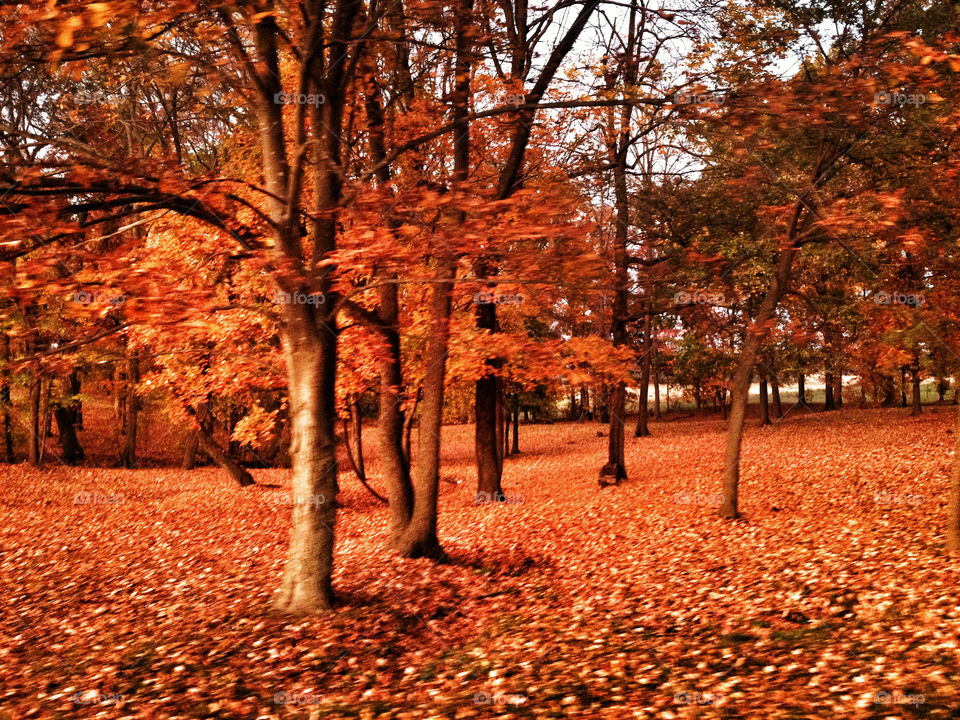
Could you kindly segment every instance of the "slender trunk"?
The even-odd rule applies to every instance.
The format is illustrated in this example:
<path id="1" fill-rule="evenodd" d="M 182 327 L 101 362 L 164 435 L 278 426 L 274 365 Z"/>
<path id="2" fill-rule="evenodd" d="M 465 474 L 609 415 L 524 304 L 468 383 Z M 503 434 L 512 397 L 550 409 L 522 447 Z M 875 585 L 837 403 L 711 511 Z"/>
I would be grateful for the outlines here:
<path id="1" fill-rule="evenodd" d="M 519 417 L 520 413 L 519 406 L 519 402 L 517 402 L 514 407 L 512 415 L 513 434 L 511 454 L 520 454 L 519 445 Z"/>
<path id="2" fill-rule="evenodd" d="M 805 373 L 800 373 L 798 377 L 798 393 L 797 406 L 804 407 L 808 406 L 806 398 L 805 383 Z"/>
<path id="3" fill-rule="evenodd" d="M 834 379 L 834 389 L 833 393 L 835 408 L 839 410 L 843 405 L 843 397 L 842 393 L 843 387 L 843 370 L 841 369 L 836 371 Z"/>
<path id="4" fill-rule="evenodd" d="M 960 406 L 958 404 L 956 422 L 954 432 L 955 449 L 949 495 L 946 529 L 946 543 L 948 551 L 955 555 L 960 555 Z"/>
<path id="5" fill-rule="evenodd" d="M 906 370 L 901 368 L 900 375 L 901 405 L 902 409 L 907 407 L 907 400 L 906 387 L 907 383 L 906 376 Z"/>
<path id="6" fill-rule="evenodd" d="M 197 459 L 197 454 L 199 443 L 197 433 L 194 431 L 189 433 L 187 438 L 181 463 L 181 469 L 188 470 L 194 469 Z"/>
<path id="7" fill-rule="evenodd" d="M 446 362 L 448 353 L 452 290 L 456 267 L 453 259 L 443 259 L 438 262 L 430 306 L 430 330 L 425 355 L 427 369 L 423 382 L 423 394 L 420 421 L 420 433 L 415 470 L 414 505 L 411 520 L 394 546 L 401 556 L 411 558 L 423 557 L 443 559 L 445 555 L 440 545 L 437 533 L 437 507 L 440 465 L 440 454 Z"/>
<path id="8" fill-rule="evenodd" d="M 496 398 L 497 400 L 497 409 L 496 407 L 497 421 L 496 425 L 497 431 L 497 445 L 501 472 L 507 452 L 508 439 L 506 433 L 505 395 L 502 380 L 499 380 Z"/>
<path id="9" fill-rule="evenodd" d="M 641 364 L 640 394 L 639 398 L 638 419 L 634 435 L 638 437 L 647 437 L 651 435 L 648 426 L 649 402 L 649 388 L 651 369 L 651 361 L 652 353 L 650 345 L 651 337 L 650 329 L 651 319 L 651 309 L 647 308 L 644 325 L 643 338 L 643 345 L 644 353 Z"/>
<path id="10" fill-rule="evenodd" d="M 660 382 L 659 371 L 654 374 L 654 415 L 656 420 L 662 420 L 661 411 Z"/>
<path id="11" fill-rule="evenodd" d="M 36 376 L 31 384 L 29 394 L 29 421 L 28 444 L 28 463 L 33 466 L 38 466 L 41 461 L 40 449 L 43 442 L 41 435 L 41 418 L 40 413 L 42 389 L 42 377 Z"/>
<path id="12" fill-rule="evenodd" d="M 134 350 L 127 353 L 127 373 L 124 404 L 125 410 L 124 439 L 120 457 L 121 466 L 131 469 L 137 465 L 136 449 L 139 405 L 136 389 L 140 379 L 139 352 Z"/>
<path id="13" fill-rule="evenodd" d="M 783 415 L 782 405 L 780 393 L 779 380 L 775 370 L 770 372 L 770 389 L 774 416 L 780 419 Z"/>
<path id="14" fill-rule="evenodd" d="M 10 336 L 3 331 L 0 335 L 0 413 L 2 413 L 2 427 L 4 462 L 9 464 L 15 461 L 13 442 L 13 426 L 10 373 L 6 365 L 10 358 Z"/>
<path id="15" fill-rule="evenodd" d="M 52 378 L 45 383 L 41 383 L 41 403 L 42 403 L 40 415 L 40 439 L 38 464 L 42 464 L 44 460 L 46 449 L 46 437 L 53 435 L 50 429 L 51 417 L 51 406 Z"/>
<path id="16" fill-rule="evenodd" d="M 760 375 L 759 390 L 760 412 L 760 425 L 768 425 L 772 424 L 769 416 L 768 393 L 767 377 L 765 373 L 761 371 Z"/>
<path id="17" fill-rule="evenodd" d="M 199 429 L 192 434 L 200 448 L 235 481 L 242 487 L 253 485 L 254 480 L 250 472 L 237 461 L 234 456 L 219 446 L 211 435 L 203 429 Z"/>
<path id="18" fill-rule="evenodd" d="M 719 512 L 721 517 L 732 519 L 738 517 L 739 466 L 746 410 L 751 379 L 756 362 L 756 355 L 773 320 L 777 305 L 789 282 L 791 268 L 796 249 L 791 244 L 781 250 L 773 280 L 762 302 L 756 318 L 747 329 L 743 347 L 733 381 L 732 400 L 725 453 L 722 489 L 723 497 Z M 792 244 L 801 210 L 799 206 L 795 212 L 788 240 Z"/>

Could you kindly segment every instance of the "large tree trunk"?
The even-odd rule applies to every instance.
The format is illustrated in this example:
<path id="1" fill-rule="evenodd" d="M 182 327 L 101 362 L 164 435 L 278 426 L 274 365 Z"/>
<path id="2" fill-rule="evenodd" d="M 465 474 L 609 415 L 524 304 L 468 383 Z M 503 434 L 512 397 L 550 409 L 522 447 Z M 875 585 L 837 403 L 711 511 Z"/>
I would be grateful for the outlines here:
<path id="1" fill-rule="evenodd" d="M 719 516 L 730 519 L 738 517 L 739 466 L 745 418 L 750 385 L 756 361 L 757 352 L 773 320 L 777 305 L 789 282 L 791 268 L 796 249 L 790 244 L 781 250 L 772 282 L 762 302 L 756 318 L 747 329 L 733 382 L 732 398 L 725 453 L 722 489 L 723 499 L 719 509 Z M 793 242 L 801 211 L 799 206 L 795 212 L 787 243 Z"/>
<path id="2" fill-rule="evenodd" d="M 960 555 L 960 405 L 958 405 L 954 433 L 954 445 L 955 449 L 949 495 L 946 529 L 946 543 L 948 551 L 955 555 Z"/>
<path id="3" fill-rule="evenodd" d="M 331 608 L 334 600 L 332 585 L 333 553 L 338 487 L 338 471 L 335 447 L 335 417 L 336 335 L 325 326 L 319 327 L 309 314 L 310 306 L 285 306 L 286 314 L 282 335 L 287 372 L 291 429 L 292 486 L 289 549 L 280 587 L 274 600 L 274 608 L 292 614 L 308 614 Z"/>
<path id="4" fill-rule="evenodd" d="M 498 427 L 499 423 L 498 411 L 499 403 L 498 399 L 499 383 L 496 375 L 489 375 L 475 382 L 475 445 L 478 474 L 477 492 L 487 494 L 493 497 L 499 497 L 501 493 L 502 466 Z M 478 317 L 492 312 L 493 304 L 479 305 L 477 325 L 486 329 L 489 322 Z M 500 365 L 495 359 L 487 363 L 494 369 Z"/>
<path id="5" fill-rule="evenodd" d="M 53 414 L 58 430 L 58 438 L 61 450 L 61 457 L 63 462 L 68 465 L 74 465 L 84 459 L 84 453 L 76 433 L 76 424 L 77 420 L 76 411 L 71 407 L 65 407 L 58 404 L 53 409 Z"/>
<path id="6" fill-rule="evenodd" d="M 836 409 L 841 409 L 843 405 L 843 397 L 842 393 L 843 387 L 843 370 L 841 369 L 836 371 L 834 379 L 834 389 L 833 394 L 835 406 Z"/>

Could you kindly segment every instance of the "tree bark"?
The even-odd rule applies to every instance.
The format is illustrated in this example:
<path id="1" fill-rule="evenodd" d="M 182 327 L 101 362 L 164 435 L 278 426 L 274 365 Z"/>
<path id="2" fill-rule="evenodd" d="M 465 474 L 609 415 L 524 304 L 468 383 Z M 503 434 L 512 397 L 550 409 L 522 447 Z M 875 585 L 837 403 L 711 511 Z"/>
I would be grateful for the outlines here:
<path id="1" fill-rule="evenodd" d="M 834 376 L 830 370 L 824 373 L 825 401 L 824 411 L 832 411 L 836 409 L 834 398 L 834 389 L 835 385 Z"/>
<path id="2" fill-rule="evenodd" d="M 39 466 L 41 459 L 41 454 L 40 450 L 43 442 L 40 412 L 42 388 L 42 380 L 41 376 L 36 376 L 31 384 L 29 394 L 29 420 L 28 443 L 28 463 L 33 466 Z"/>
<path id="3" fill-rule="evenodd" d="M 15 462 L 15 456 L 13 442 L 13 412 L 11 396 L 11 383 L 10 374 L 7 368 L 7 362 L 10 358 L 10 336 L 3 331 L 0 335 L 0 359 L 2 366 L 0 370 L 0 413 L 2 413 L 2 427 L 4 462 L 9 463 Z"/>
<path id="4" fill-rule="evenodd" d="M 137 463 L 136 449 L 139 405 L 136 389 L 140 379 L 139 352 L 135 350 L 127 350 L 127 365 L 124 406 L 125 404 L 123 435 L 123 443 L 120 455 L 120 464 L 129 469 L 135 468 Z"/>
<path id="5" fill-rule="evenodd" d="M 762 370 L 760 374 L 759 390 L 760 412 L 760 425 L 772 425 L 769 414 L 768 393 L 767 376 Z"/>
<path id="6" fill-rule="evenodd" d="M 659 372 L 654 373 L 654 408 L 655 406 L 654 415 L 656 420 L 662 420 L 661 411 L 660 382 Z"/>
<path id="7" fill-rule="evenodd" d="M 245 468 L 228 452 L 218 445 L 211 435 L 201 428 L 195 431 L 193 435 L 196 442 L 203 451 L 212 458 L 214 462 L 227 472 L 229 476 L 243 487 L 254 485 L 254 480 L 249 471 Z"/>
<path id="8" fill-rule="evenodd" d="M 747 329 L 743 347 L 734 376 L 732 398 L 725 453 L 722 488 L 723 498 L 719 510 L 720 517 L 730 519 L 738 517 L 739 466 L 744 426 L 749 390 L 758 350 L 768 332 L 780 299 L 788 287 L 793 259 L 796 252 L 794 240 L 803 206 L 798 206 L 795 211 L 786 246 L 781 250 L 772 282 L 762 302 L 756 319 Z"/>
<path id="9" fill-rule="evenodd" d="M 648 311 L 645 316 L 643 336 L 643 347 L 644 353 L 641 363 L 641 374 L 638 419 L 634 435 L 636 437 L 649 437 L 650 433 L 648 425 L 649 405 L 649 385 L 651 370 L 651 335 L 650 331 L 651 317 L 651 309 L 647 307 Z"/>
<path id="10" fill-rule="evenodd" d="M 921 378 L 919 367 L 915 366 L 911 369 L 912 383 L 912 405 L 909 415 L 914 416 L 922 414 Z"/>
<path id="11" fill-rule="evenodd" d="M 520 454 L 519 445 L 519 415 L 520 417 L 519 400 L 515 404 L 512 415 L 513 433 L 511 454 Z"/>
<path id="12" fill-rule="evenodd" d="M 780 395 L 779 380 L 776 371 L 772 369 L 770 375 L 770 387 L 774 416 L 780 419 L 783 415 L 782 404 Z M 767 365 L 772 368 L 772 365 Z"/>
<path id="13" fill-rule="evenodd" d="M 946 543 L 948 551 L 954 555 L 960 555 L 960 405 L 958 405 L 954 433 L 954 455 L 947 512 L 946 533 Z"/>
<path id="14" fill-rule="evenodd" d="M 805 381 L 805 373 L 800 373 L 798 376 L 798 392 L 797 407 L 808 407 L 806 398 Z"/>

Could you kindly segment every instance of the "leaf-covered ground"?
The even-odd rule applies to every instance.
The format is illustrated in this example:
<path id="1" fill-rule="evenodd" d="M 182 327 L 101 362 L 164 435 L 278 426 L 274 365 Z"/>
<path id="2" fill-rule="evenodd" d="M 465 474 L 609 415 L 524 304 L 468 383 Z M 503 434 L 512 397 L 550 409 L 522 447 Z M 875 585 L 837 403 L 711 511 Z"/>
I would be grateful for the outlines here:
<path id="1" fill-rule="evenodd" d="M 454 563 L 400 560 L 381 552 L 387 515 L 348 473 L 343 473 L 335 581 L 342 607 L 329 616 L 293 620 L 271 614 L 268 601 L 281 573 L 287 528 L 286 477 L 283 471 L 254 471 L 260 486 L 240 490 L 217 471 L 0 468 L 3 612 L 0 616 L 0 717 L 303 718 L 630 717 L 754 717 L 758 718 L 955 717 L 960 704 L 958 562 L 944 558 L 942 525 L 953 436 L 949 407 L 915 419 L 893 410 L 794 414 L 773 428 L 749 430 L 743 461 L 741 505 L 747 519 L 731 525 L 713 517 L 723 440 L 721 420 L 688 420 L 653 424 L 654 438 L 628 440 L 629 484 L 599 491 L 596 480 L 607 442 L 597 424 L 522 426 L 522 455 L 507 461 L 504 505 L 473 505 L 472 427 L 445 428 L 444 476 L 441 501 L 440 536 Z"/>

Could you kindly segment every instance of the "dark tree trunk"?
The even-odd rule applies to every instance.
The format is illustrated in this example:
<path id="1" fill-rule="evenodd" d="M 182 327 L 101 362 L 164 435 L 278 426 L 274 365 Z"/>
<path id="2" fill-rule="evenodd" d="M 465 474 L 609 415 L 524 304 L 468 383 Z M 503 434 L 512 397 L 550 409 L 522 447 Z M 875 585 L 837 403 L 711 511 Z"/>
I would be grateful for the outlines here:
<path id="1" fill-rule="evenodd" d="M 827 371 L 824 376 L 825 400 L 824 411 L 832 411 L 836 409 L 834 398 L 834 389 L 835 385 L 833 373 L 829 371 Z"/>
<path id="2" fill-rule="evenodd" d="M 512 415 L 513 434 L 511 454 L 520 454 L 519 445 L 519 418 L 520 412 L 518 400 L 514 407 Z"/>
<path id="3" fill-rule="evenodd" d="M 768 425 L 772 424 L 770 418 L 769 411 L 767 378 L 765 373 L 761 371 L 760 375 L 759 388 L 760 416 L 760 425 Z"/>
<path id="4" fill-rule="evenodd" d="M 34 378 L 29 390 L 29 420 L 28 443 L 28 463 L 33 466 L 38 466 L 41 461 L 41 449 L 44 439 L 42 435 L 41 412 L 42 380 L 39 376 Z"/>
<path id="5" fill-rule="evenodd" d="M 140 378 L 139 354 L 136 350 L 127 352 L 127 366 L 124 405 L 125 405 L 123 435 L 123 443 L 120 455 L 120 464 L 129 469 L 136 467 L 137 461 L 136 451 L 139 403 L 136 391 Z"/>
<path id="6" fill-rule="evenodd" d="M 921 382 L 921 377 L 919 368 L 915 366 L 911 369 L 912 383 L 912 404 L 909 416 L 921 415 L 922 411 Z"/>
<path id="7" fill-rule="evenodd" d="M 181 469 L 187 470 L 191 470 L 195 468 L 197 460 L 197 455 L 199 444 L 198 438 L 196 432 L 190 432 L 187 437 L 182 459 L 181 464 Z"/>
<path id="8" fill-rule="evenodd" d="M 907 400 L 906 385 L 907 387 L 906 373 L 906 369 L 901 369 L 900 373 L 901 407 L 906 408 L 908 403 Z"/>
<path id="9" fill-rule="evenodd" d="M 843 388 L 843 372 L 842 369 L 836 371 L 834 379 L 834 387 L 833 396 L 835 407 L 838 410 L 842 408 L 843 404 L 843 396 L 842 392 Z"/>
<path id="10" fill-rule="evenodd" d="M 728 410 L 726 400 L 726 389 L 720 389 L 717 394 L 719 406 L 723 420 L 727 420 L 728 414 Z"/>
<path id="11" fill-rule="evenodd" d="M 10 358 L 10 339 L 8 333 L 4 332 L 0 334 L 0 378 L 0 414 L 2 414 L 2 437 L 4 459 L 5 463 L 13 463 L 15 459 L 13 443 L 13 411 L 11 397 L 11 385 L 10 374 L 7 368 L 7 362 Z"/>
<path id="12" fill-rule="evenodd" d="M 580 389 L 580 413 L 579 420 L 582 422 L 586 420 L 593 420 L 592 415 L 589 396 L 589 389 L 586 384 L 581 384 Z"/>
<path id="13" fill-rule="evenodd" d="M 800 373 L 798 377 L 798 392 L 797 407 L 809 407 L 806 399 L 805 380 L 805 373 Z"/>
<path id="14" fill-rule="evenodd" d="M 55 405 L 53 409 L 53 414 L 58 430 L 58 437 L 61 450 L 62 461 L 68 465 L 74 465 L 84 459 L 84 453 L 76 433 L 76 413 L 72 408 Z"/>
<path id="15" fill-rule="evenodd" d="M 74 421 L 74 425 L 77 430 L 83 430 L 83 412 L 82 403 L 79 397 L 81 390 L 81 382 L 78 369 L 74 368 L 70 374 L 68 380 L 68 385 L 69 393 L 72 398 L 70 408 L 73 414 Z"/>
<path id="16" fill-rule="evenodd" d="M 770 386 L 774 417 L 780 418 L 783 416 L 782 405 L 780 393 L 779 380 L 775 370 L 770 375 Z"/>
<path id="17" fill-rule="evenodd" d="M 636 437 L 649 437 L 650 433 L 648 425 L 649 403 L 649 385 L 651 370 L 651 360 L 652 352 L 650 346 L 651 339 L 650 334 L 651 310 L 649 307 L 645 317 L 643 337 L 643 345 L 644 353 L 641 364 L 640 394 L 639 398 L 638 419 L 634 435 Z"/>

